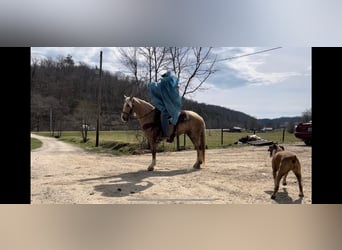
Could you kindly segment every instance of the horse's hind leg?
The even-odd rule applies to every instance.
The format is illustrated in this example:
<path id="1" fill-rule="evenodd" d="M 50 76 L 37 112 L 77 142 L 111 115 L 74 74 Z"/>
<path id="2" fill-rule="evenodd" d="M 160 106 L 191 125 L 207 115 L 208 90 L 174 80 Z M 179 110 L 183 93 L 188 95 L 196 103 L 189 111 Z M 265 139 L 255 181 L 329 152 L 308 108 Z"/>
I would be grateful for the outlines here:
<path id="1" fill-rule="evenodd" d="M 197 138 L 191 133 L 186 134 L 188 135 L 194 145 L 197 152 L 197 159 L 194 165 L 193 166 L 194 169 L 200 169 L 202 162 L 203 162 L 201 148 L 200 142 L 200 138 L 198 136 Z"/>
<path id="2" fill-rule="evenodd" d="M 200 151 L 197 145 L 196 147 L 197 155 L 197 159 L 194 165 L 193 166 L 194 169 L 200 169 L 202 162 L 200 159 L 201 152 Z"/>
<path id="3" fill-rule="evenodd" d="M 156 166 L 156 151 L 157 143 L 150 141 L 151 148 L 152 154 L 152 161 L 147 170 L 149 171 L 153 171 L 154 169 L 155 164 Z"/>

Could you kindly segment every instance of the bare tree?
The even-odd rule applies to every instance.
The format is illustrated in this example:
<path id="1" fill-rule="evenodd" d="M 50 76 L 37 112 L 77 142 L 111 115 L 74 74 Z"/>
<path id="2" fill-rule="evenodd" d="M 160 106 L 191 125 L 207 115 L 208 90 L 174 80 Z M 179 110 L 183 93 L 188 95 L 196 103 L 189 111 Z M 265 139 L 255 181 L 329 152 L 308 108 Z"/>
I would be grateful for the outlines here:
<path id="1" fill-rule="evenodd" d="M 132 48 L 128 47 L 126 48 L 119 48 L 119 60 L 125 67 L 133 76 L 138 88 L 133 92 L 137 91 L 140 95 L 144 96 L 147 92 L 146 93 L 147 88 L 145 83 L 154 81 L 158 81 L 158 77 L 160 70 L 167 66 L 170 63 L 167 59 L 167 48 L 161 47 L 136 47 Z"/>
<path id="2" fill-rule="evenodd" d="M 163 47 L 141 47 L 143 48 L 139 48 L 139 53 L 141 57 L 142 66 L 146 71 L 146 75 L 145 79 L 149 82 L 156 81 L 158 81 L 158 75 L 161 69 L 166 68 L 169 63 L 169 62 L 167 58 L 167 48 Z"/>
<path id="3" fill-rule="evenodd" d="M 177 47 L 171 47 L 167 48 L 163 47 L 142 47 L 138 48 L 120 48 L 120 57 L 119 59 L 126 68 L 133 74 L 137 81 L 145 82 L 158 81 L 158 75 L 160 71 L 165 68 L 172 68 L 176 75 L 180 80 L 181 89 L 183 90 L 181 94 L 182 97 L 195 92 L 201 88 L 203 84 L 209 77 L 209 76 L 215 72 L 214 67 L 217 58 L 211 54 L 212 49 L 211 47 L 207 48 L 200 47 L 196 48 L 185 47 L 181 48 Z M 138 76 L 139 68 L 141 72 L 140 77 Z"/>
<path id="4" fill-rule="evenodd" d="M 153 67 L 152 60 L 152 47 L 146 47 L 142 48 L 139 48 L 139 52 L 143 57 L 145 61 L 146 66 L 145 66 L 147 73 L 145 79 L 148 79 L 148 82 L 152 82 L 152 71 Z"/>
<path id="5" fill-rule="evenodd" d="M 182 71 L 183 68 L 189 63 L 188 60 L 189 51 L 192 49 L 188 47 L 183 48 L 175 47 L 170 47 L 169 50 L 170 59 L 172 64 L 172 68 L 178 78 L 180 78 Z"/>
<path id="6" fill-rule="evenodd" d="M 213 57 L 211 53 L 212 48 L 206 48 L 200 47 L 198 48 L 193 48 L 189 50 L 184 51 L 184 53 L 179 55 L 180 59 L 176 60 L 182 62 L 186 57 L 186 62 L 177 67 L 182 70 L 179 74 L 179 78 L 184 80 L 183 90 L 182 97 L 189 94 L 193 93 L 200 89 L 203 84 L 209 77 L 211 75 L 215 72 L 214 67 L 216 61 L 216 57 L 212 58 Z M 188 54 L 192 53 L 192 55 Z"/>
<path id="7" fill-rule="evenodd" d="M 136 83 L 138 86 L 139 82 L 138 69 L 138 57 L 137 53 L 138 49 L 137 47 L 128 47 L 126 48 L 119 48 L 119 52 L 120 56 L 119 59 L 122 64 L 133 74 Z"/>
<path id="8" fill-rule="evenodd" d="M 90 124 L 95 124 L 96 122 L 96 118 L 94 114 L 96 114 L 96 105 L 84 99 L 85 100 L 80 100 L 78 105 L 76 109 L 75 110 L 75 115 L 76 119 L 80 121 L 80 126 L 82 137 L 84 143 L 88 141 L 87 134 L 88 131 L 90 127 Z"/>
<path id="9" fill-rule="evenodd" d="M 35 73 L 39 63 L 39 59 L 35 58 L 31 58 L 31 78 L 34 78 L 35 77 Z"/>
<path id="10" fill-rule="evenodd" d="M 304 122 L 308 122 L 312 120 L 312 113 L 311 108 L 306 110 L 302 113 L 302 121 Z"/>
<path id="11" fill-rule="evenodd" d="M 158 81 L 158 74 L 160 71 L 162 69 L 168 65 L 168 63 L 166 60 L 166 51 L 167 51 L 165 47 L 153 47 L 152 50 L 153 65 L 155 81 Z"/>

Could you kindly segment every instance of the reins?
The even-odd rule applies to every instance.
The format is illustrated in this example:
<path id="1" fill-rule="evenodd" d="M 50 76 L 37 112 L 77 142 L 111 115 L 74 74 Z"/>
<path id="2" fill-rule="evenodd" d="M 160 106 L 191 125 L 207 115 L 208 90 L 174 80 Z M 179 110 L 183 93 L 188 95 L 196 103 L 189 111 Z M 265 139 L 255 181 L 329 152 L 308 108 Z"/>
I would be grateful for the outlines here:
<path id="1" fill-rule="evenodd" d="M 141 119 L 148 116 L 149 115 L 154 111 L 155 111 L 155 107 L 152 107 L 154 108 L 145 114 L 139 117 L 135 117 L 133 118 L 140 119 Z M 133 104 L 129 112 L 122 111 L 122 113 L 127 115 L 130 116 L 133 110 L 134 105 Z"/>
<path id="2" fill-rule="evenodd" d="M 155 111 L 155 108 L 152 109 L 152 110 L 143 115 L 139 117 L 136 118 L 139 119 L 143 118 L 147 116 L 154 111 Z"/>

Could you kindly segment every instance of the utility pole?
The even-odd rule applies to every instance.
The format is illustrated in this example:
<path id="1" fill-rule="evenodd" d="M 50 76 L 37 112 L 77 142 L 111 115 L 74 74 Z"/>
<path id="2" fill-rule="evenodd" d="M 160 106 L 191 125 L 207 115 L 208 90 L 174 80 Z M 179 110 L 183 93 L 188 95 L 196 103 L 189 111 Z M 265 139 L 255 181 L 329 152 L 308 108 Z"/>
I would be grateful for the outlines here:
<path id="1" fill-rule="evenodd" d="M 98 147 L 99 141 L 99 132 L 100 122 L 101 104 L 101 89 L 102 71 L 102 51 L 100 51 L 100 71 L 99 76 L 100 76 L 98 92 L 98 96 L 97 111 L 97 120 L 96 137 L 96 145 L 94 146 Z"/>
<path id="2" fill-rule="evenodd" d="M 53 119 L 52 114 L 52 107 L 50 107 L 50 136 L 53 136 L 52 131 L 52 122 L 53 120 L 52 117 Z"/>

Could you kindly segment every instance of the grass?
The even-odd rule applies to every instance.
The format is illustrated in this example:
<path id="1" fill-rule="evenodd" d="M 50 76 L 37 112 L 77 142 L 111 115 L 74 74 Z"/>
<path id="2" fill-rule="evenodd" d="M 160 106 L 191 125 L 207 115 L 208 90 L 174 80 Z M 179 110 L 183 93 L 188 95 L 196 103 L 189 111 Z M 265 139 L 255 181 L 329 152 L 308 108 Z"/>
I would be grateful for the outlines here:
<path id="1" fill-rule="evenodd" d="M 256 135 L 266 140 L 281 143 L 291 144 L 296 143 L 302 141 L 295 137 L 293 133 L 288 133 L 290 132 L 285 131 L 284 138 L 284 143 L 282 139 L 283 137 L 283 131 L 282 129 L 278 129 L 270 132 L 260 133 L 256 133 Z M 229 145 L 235 142 L 242 137 L 244 137 L 248 135 L 252 135 L 252 133 L 248 132 L 234 133 L 230 133 L 224 132 L 223 135 L 223 144 L 225 145 Z M 221 131 L 219 131 L 220 135 L 218 136 L 221 136 Z M 217 136 L 218 135 L 214 136 L 217 137 Z"/>
<path id="2" fill-rule="evenodd" d="M 38 148 L 42 146 L 42 142 L 40 140 L 33 138 L 31 138 L 31 150 Z"/>
<path id="3" fill-rule="evenodd" d="M 62 132 L 60 137 L 58 139 L 66 142 L 74 144 L 86 150 L 94 152 L 104 153 L 108 153 L 116 155 L 129 154 L 137 154 L 141 152 L 146 147 L 147 143 L 146 139 L 143 137 L 141 131 L 99 131 L 99 146 L 95 148 L 96 140 L 96 135 L 95 131 L 88 131 L 87 141 L 83 142 L 82 136 L 80 131 L 70 131 Z M 50 132 L 39 132 L 34 134 L 45 136 L 50 136 Z"/>
<path id="4" fill-rule="evenodd" d="M 82 136 L 80 131 L 72 131 L 62 132 L 61 136 L 59 139 L 63 141 L 75 144 L 87 150 L 95 152 L 115 154 L 115 155 L 130 154 L 139 154 L 147 148 L 147 140 L 143 135 L 141 130 L 130 130 L 128 131 L 101 131 L 99 134 L 99 146 L 95 148 L 96 136 L 95 131 L 88 131 L 88 140 L 84 143 L 82 140 Z M 206 129 L 206 140 L 208 149 L 221 148 L 225 147 L 238 146 L 233 143 L 237 141 L 241 138 L 253 134 L 249 132 L 233 133 L 223 132 L 223 144 L 221 145 L 221 129 Z M 257 136 L 270 141 L 281 143 L 292 144 L 300 141 L 292 133 L 285 132 L 284 139 L 284 143 L 282 140 L 283 134 L 283 130 L 279 129 L 271 132 L 257 134 Z M 158 146 L 158 151 L 176 151 L 176 138 L 173 143 L 161 142 Z M 193 145 L 189 138 L 182 135 L 180 137 L 180 146 L 184 149 L 193 149 Z M 38 135 L 50 136 L 50 132 L 39 132 Z M 185 139 L 185 147 L 184 144 L 184 137 Z"/>

